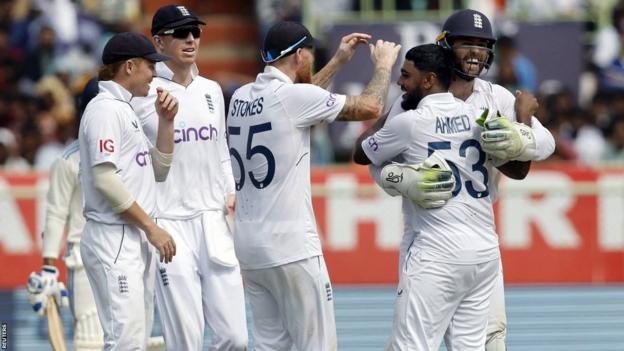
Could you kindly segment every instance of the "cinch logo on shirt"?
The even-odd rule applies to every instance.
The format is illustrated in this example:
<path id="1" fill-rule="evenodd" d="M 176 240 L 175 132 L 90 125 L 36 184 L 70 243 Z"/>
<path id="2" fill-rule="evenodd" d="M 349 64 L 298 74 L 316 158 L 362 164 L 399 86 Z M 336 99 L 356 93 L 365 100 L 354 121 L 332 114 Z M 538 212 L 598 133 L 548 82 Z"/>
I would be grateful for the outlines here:
<path id="1" fill-rule="evenodd" d="M 330 93 L 327 102 L 326 100 L 326 105 L 327 107 L 331 107 L 331 106 L 335 105 L 336 101 L 336 95 L 334 93 Z"/>
<path id="2" fill-rule="evenodd" d="M 136 154 L 135 159 L 136 163 L 141 167 L 143 167 L 147 165 L 150 159 L 149 151 L 144 151 Z"/>
<path id="3" fill-rule="evenodd" d="M 174 130 L 174 143 L 188 142 L 195 141 L 203 141 L 216 139 L 218 135 L 218 129 L 209 124 L 208 126 L 203 126 L 197 129 L 192 127 L 177 129 Z"/>
<path id="4" fill-rule="evenodd" d="M 378 143 L 377 142 L 374 137 L 370 137 L 368 140 L 368 144 L 370 148 L 374 151 L 377 151 L 379 147 Z"/>
<path id="5" fill-rule="evenodd" d="M 468 131 L 471 129 L 469 117 L 465 115 L 460 116 L 446 117 L 436 117 L 436 133 L 447 134 L 452 134 L 459 133 L 464 131 Z"/>
<path id="6" fill-rule="evenodd" d="M 114 144 L 113 140 L 109 139 L 100 139 L 99 142 L 99 150 L 100 152 L 104 152 L 113 153 L 114 151 Z"/>

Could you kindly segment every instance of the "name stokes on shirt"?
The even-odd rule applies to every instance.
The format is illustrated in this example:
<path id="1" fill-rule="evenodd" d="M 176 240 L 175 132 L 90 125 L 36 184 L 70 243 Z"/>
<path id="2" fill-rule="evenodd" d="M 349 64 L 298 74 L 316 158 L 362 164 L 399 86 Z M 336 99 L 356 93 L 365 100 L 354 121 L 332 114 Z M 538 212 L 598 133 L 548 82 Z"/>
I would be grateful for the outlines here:
<path id="1" fill-rule="evenodd" d="M 252 101 L 248 101 L 236 99 L 232 102 L 232 109 L 229 116 L 237 117 L 241 117 L 254 116 L 262 113 L 263 107 L 263 96 Z"/>
<path id="2" fill-rule="evenodd" d="M 458 115 L 460 116 L 444 117 L 436 117 L 436 125 L 435 129 L 436 133 L 441 134 L 454 134 L 463 132 L 471 130 L 470 118 L 466 115 Z"/>

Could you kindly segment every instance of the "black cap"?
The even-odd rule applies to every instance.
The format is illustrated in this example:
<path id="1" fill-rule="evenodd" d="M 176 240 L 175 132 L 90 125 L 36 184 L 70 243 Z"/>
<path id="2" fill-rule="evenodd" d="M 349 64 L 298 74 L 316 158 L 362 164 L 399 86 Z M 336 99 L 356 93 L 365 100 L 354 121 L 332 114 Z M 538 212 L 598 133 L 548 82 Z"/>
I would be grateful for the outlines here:
<path id="1" fill-rule="evenodd" d="M 154 62 L 158 62 L 168 60 L 167 56 L 157 53 L 156 49 L 148 38 L 141 34 L 133 32 L 122 32 L 114 35 L 106 44 L 103 50 L 102 57 L 102 62 L 105 64 L 110 64 L 124 60 L 139 57 Z"/>
<path id="2" fill-rule="evenodd" d="M 262 52 L 261 52 L 263 61 L 267 63 L 273 62 L 295 52 L 297 48 L 308 47 L 313 47 L 316 41 L 306 27 L 301 24 L 295 22 L 283 21 L 272 26 L 269 30 L 265 38 Z"/>
<path id="3" fill-rule="evenodd" d="M 169 29 L 192 24 L 198 24 L 205 25 L 206 23 L 198 19 L 187 7 L 173 4 L 175 5 L 169 5 L 159 8 L 153 17 L 151 31 L 152 35 L 155 35 L 163 29 Z"/>

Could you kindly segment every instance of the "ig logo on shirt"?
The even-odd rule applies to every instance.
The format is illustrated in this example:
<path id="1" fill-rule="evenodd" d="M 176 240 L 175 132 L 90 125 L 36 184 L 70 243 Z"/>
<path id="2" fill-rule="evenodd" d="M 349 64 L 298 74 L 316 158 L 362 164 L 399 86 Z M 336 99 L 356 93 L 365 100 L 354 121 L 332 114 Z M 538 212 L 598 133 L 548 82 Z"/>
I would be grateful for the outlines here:
<path id="1" fill-rule="evenodd" d="M 99 142 L 99 151 L 103 153 L 103 152 L 112 153 L 114 152 L 114 144 L 113 140 L 109 139 L 100 139 Z"/>

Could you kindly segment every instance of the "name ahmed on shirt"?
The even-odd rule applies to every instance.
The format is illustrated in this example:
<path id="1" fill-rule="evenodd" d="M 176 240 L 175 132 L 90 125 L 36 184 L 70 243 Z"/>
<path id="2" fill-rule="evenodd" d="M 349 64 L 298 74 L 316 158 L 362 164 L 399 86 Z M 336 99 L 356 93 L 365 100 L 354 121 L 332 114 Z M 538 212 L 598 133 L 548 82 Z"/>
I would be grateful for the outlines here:
<path id="1" fill-rule="evenodd" d="M 458 115 L 460 116 L 446 117 L 436 117 L 436 133 L 441 134 L 454 134 L 463 132 L 471 130 L 470 118 L 466 115 Z"/>

